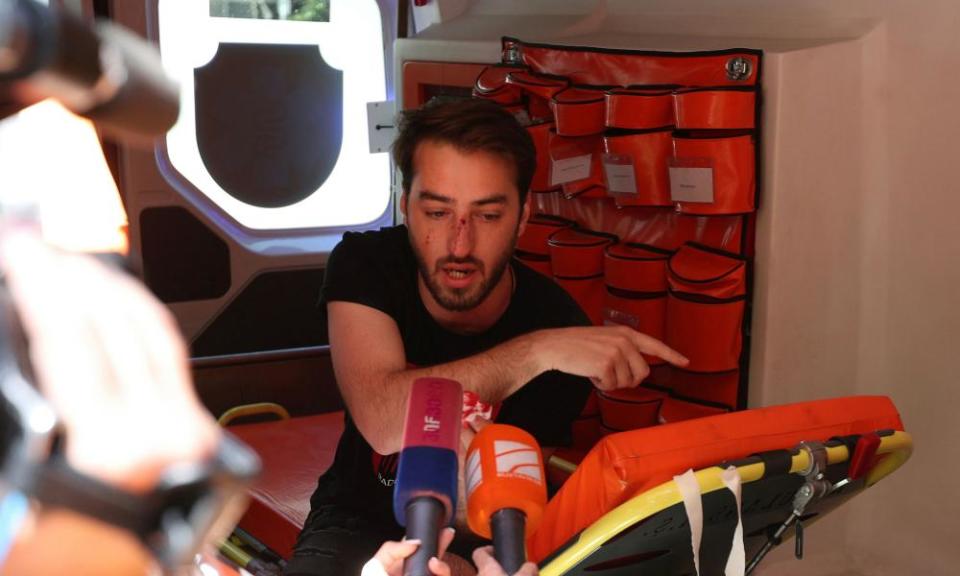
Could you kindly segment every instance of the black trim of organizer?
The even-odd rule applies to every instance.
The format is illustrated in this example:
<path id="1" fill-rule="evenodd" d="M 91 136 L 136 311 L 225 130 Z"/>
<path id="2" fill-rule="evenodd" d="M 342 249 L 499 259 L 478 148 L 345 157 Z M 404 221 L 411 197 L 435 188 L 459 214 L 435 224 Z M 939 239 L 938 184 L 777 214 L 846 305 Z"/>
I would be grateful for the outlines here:
<path id="1" fill-rule="evenodd" d="M 594 184 L 572 194 L 563 193 L 565 199 L 570 200 L 577 198 L 596 189 L 601 189 L 606 190 L 605 186 L 598 184 Z M 568 138 L 591 137 L 599 136 L 603 132 L 598 132 L 596 133 L 586 134 L 582 136 L 569 136 L 559 135 Z"/>
<path id="2" fill-rule="evenodd" d="M 566 225 L 559 229 L 574 228 L 577 226 L 577 222 L 573 220 L 560 216 L 539 212 L 536 213 L 528 219 L 526 225 L 528 226 L 532 224 L 540 225 L 550 223 L 562 223 Z"/>
<path id="3" fill-rule="evenodd" d="M 554 274 L 553 278 L 560 280 L 573 281 L 592 280 L 604 277 L 602 272 L 594 275 L 580 276 L 563 276 Z"/>
<path id="4" fill-rule="evenodd" d="M 696 398 L 674 393 L 672 392 L 668 395 L 673 399 L 692 404 L 695 404 L 707 407 L 721 409 L 730 412 L 734 411 L 735 409 L 727 404 Z"/>
<path id="5" fill-rule="evenodd" d="M 667 386 L 649 383 L 643 383 L 640 387 L 665 392 L 672 398 L 694 404 L 699 404 L 704 406 L 723 409 L 731 412 L 737 409 L 724 403 L 701 399 L 678 393 Z M 731 370 L 722 372 L 733 372 Z M 698 373 L 702 375 L 707 373 Z M 694 372 L 687 371 L 693 374 Z"/>
<path id="6" fill-rule="evenodd" d="M 486 95 L 495 93 L 500 90 L 504 89 L 509 83 L 506 80 L 506 76 L 511 72 L 508 72 L 503 76 L 504 84 L 492 90 L 484 90 L 478 86 L 478 81 L 489 68 L 506 68 L 513 69 L 510 71 L 530 71 L 528 65 L 512 65 L 500 63 L 495 63 L 497 64 L 487 65 L 480 73 L 475 80 L 474 89 L 480 94 Z"/>
<path id="7" fill-rule="evenodd" d="M 564 89 L 570 86 L 569 80 L 565 77 L 557 75 L 531 72 L 524 72 L 533 78 L 544 78 L 549 79 L 562 80 L 563 82 L 561 89 Z M 541 83 L 529 81 L 518 81 L 514 79 L 511 79 L 513 72 L 507 74 L 507 83 L 519 86 L 532 86 L 553 87 L 557 84 L 545 83 Z"/>
<path id="8" fill-rule="evenodd" d="M 731 85 L 709 86 L 681 87 L 674 89 L 674 94 L 681 94 L 697 92 L 722 91 L 753 92 L 755 93 L 759 92 L 758 86 L 754 84 L 755 85 Z"/>
<path id="9" fill-rule="evenodd" d="M 605 400 L 612 402 L 625 404 L 638 405 L 657 403 L 663 402 L 664 397 L 662 397 L 644 400 L 637 400 L 614 398 L 608 395 L 604 392 L 598 390 L 598 399 L 602 397 Z M 601 419 L 602 417 L 602 409 L 601 411 Z"/>
<path id="10" fill-rule="evenodd" d="M 634 261 L 653 261 L 668 260 L 675 252 L 668 249 L 661 248 L 653 245 L 637 242 L 624 242 L 608 246 L 605 250 L 605 254 L 611 258 L 619 260 Z M 616 246 L 625 246 L 657 253 L 664 257 L 636 257 L 624 256 L 610 253 L 611 249 Z"/>
<path id="11" fill-rule="evenodd" d="M 495 64 L 486 66 L 478 75 L 474 83 L 474 90 L 483 95 L 492 94 L 507 87 L 509 84 L 506 80 L 506 76 L 513 71 L 524 71 L 524 69 L 529 72 L 529 67 L 525 65 L 513 65 Z M 483 74 L 490 68 L 509 68 L 512 70 L 503 76 L 503 84 L 494 89 L 486 90 L 480 87 L 478 83 Z"/>
<path id="12" fill-rule="evenodd" d="M 738 373 L 741 369 L 737 368 L 712 371 L 695 371 L 675 366 L 671 366 L 671 369 L 676 372 L 679 372 L 696 376 L 720 376 L 722 375 Z"/>
<path id="13" fill-rule="evenodd" d="M 621 86 L 610 88 L 605 92 L 607 96 L 639 97 L 644 98 L 670 96 L 683 87 L 680 85 L 629 85 L 627 86 Z M 642 90 L 646 92 L 638 92 Z"/>
<path id="14" fill-rule="evenodd" d="M 700 294 L 696 294 L 671 290 L 668 290 L 669 295 L 683 301 L 692 302 L 702 304 L 727 304 L 746 300 L 746 294 L 733 297 L 725 298 L 716 298 Z M 733 370 L 725 370 L 724 372 L 729 371 Z"/>
<path id="15" fill-rule="evenodd" d="M 631 136 L 667 132 L 675 133 L 676 131 L 675 125 L 666 125 L 658 127 L 639 129 L 635 129 L 615 127 L 607 127 L 603 133 L 604 138 L 619 138 Z"/>
<path id="16" fill-rule="evenodd" d="M 635 55 L 642 55 L 662 57 L 675 57 L 679 58 L 688 57 L 719 56 L 737 54 L 748 54 L 760 57 L 763 53 L 760 49 L 736 48 L 720 50 L 677 52 L 642 50 L 564 45 L 529 42 L 510 36 L 502 36 L 501 41 L 501 47 L 506 41 L 532 47 L 553 49 L 565 51 L 583 51 L 610 54 Z M 759 82 L 759 69 L 754 77 Z"/>
<path id="17" fill-rule="evenodd" d="M 549 254 L 545 254 L 537 253 L 519 249 L 515 249 L 513 255 L 517 258 L 523 260 L 527 260 L 541 262 L 549 262 L 550 258 Z"/>
<path id="18" fill-rule="evenodd" d="M 746 128 L 706 129 L 678 129 L 674 131 L 674 138 L 684 140 L 718 140 L 742 138 L 748 136 L 754 139 L 754 145 L 757 145 L 756 135 L 753 128 Z"/>
<path id="19" fill-rule="evenodd" d="M 654 292 L 648 291 L 638 291 L 619 288 L 605 284 L 606 289 L 611 295 L 622 298 L 632 300 L 652 300 L 666 298 L 668 294 L 668 291 L 658 291 Z"/>
<path id="20" fill-rule="evenodd" d="M 572 106 L 592 104 L 602 103 L 606 102 L 604 97 L 589 99 L 591 100 L 566 100 L 562 101 L 557 98 L 557 95 L 561 94 L 570 88 L 566 88 L 558 92 L 551 97 L 551 101 L 555 104 L 566 106 Z"/>
<path id="21" fill-rule="evenodd" d="M 711 254 L 722 256 L 739 261 L 739 264 L 728 271 L 718 276 L 712 278 L 700 280 L 690 279 L 675 271 L 672 265 L 672 256 L 667 265 L 669 272 L 681 279 L 685 282 L 695 284 L 703 284 L 713 282 L 725 277 L 748 263 L 748 259 L 744 256 L 724 250 L 712 247 L 696 242 L 686 242 L 683 246 L 688 246 Z M 680 253 L 680 249 L 678 249 L 675 255 Z"/>
<path id="22" fill-rule="evenodd" d="M 614 234 L 581 228 L 575 228 L 572 230 L 585 235 L 606 239 L 598 242 L 586 244 L 564 243 L 553 239 L 553 236 L 560 232 L 569 230 L 568 228 L 564 228 L 555 232 L 548 237 L 548 245 L 558 247 L 581 247 L 585 248 L 603 245 L 613 241 L 614 243 L 619 242 L 619 237 Z"/>
<path id="23" fill-rule="evenodd" d="M 485 93 L 479 93 L 479 91 L 475 86 L 474 92 L 478 92 L 475 97 L 482 100 L 495 101 L 494 98 L 499 92 L 506 91 L 507 86 L 504 86 Z M 495 102 L 503 108 L 523 105 L 522 95 L 520 100 L 505 102 Z"/>

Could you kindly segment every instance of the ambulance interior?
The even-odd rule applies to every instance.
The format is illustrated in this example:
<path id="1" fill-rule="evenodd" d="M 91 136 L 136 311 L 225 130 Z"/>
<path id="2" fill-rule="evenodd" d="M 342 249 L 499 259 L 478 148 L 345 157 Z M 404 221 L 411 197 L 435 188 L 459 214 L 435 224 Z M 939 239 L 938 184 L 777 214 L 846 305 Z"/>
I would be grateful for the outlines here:
<path id="1" fill-rule="evenodd" d="M 950 542 L 959 510 L 951 491 L 960 467 L 950 411 L 960 403 L 953 368 L 960 315 L 954 296 L 960 280 L 960 244 L 950 238 L 960 206 L 954 163 L 960 47 L 955 40 L 960 5 L 950 0 L 681 0 L 329 0 L 326 21 L 283 22 L 296 0 L 77 0 L 84 16 L 109 18 L 157 43 L 166 71 L 182 85 L 180 120 L 166 137 L 147 149 L 104 138 L 102 145 L 126 213 L 126 241 L 148 287 L 172 310 L 190 346 L 197 390 L 212 414 L 243 422 L 255 403 L 275 403 L 267 410 L 303 424 L 296 437 L 266 421 L 230 426 L 241 439 L 277 458 L 319 459 L 303 470 L 264 468 L 266 482 L 281 476 L 291 491 L 273 495 L 272 511 L 255 502 L 240 526 L 272 548 L 290 546 L 290 524 L 304 517 L 317 475 L 332 458 L 342 426 L 342 407 L 331 364 L 323 312 L 317 305 L 327 255 L 346 230 L 370 230 L 397 223 L 400 186 L 388 155 L 394 114 L 437 96 L 476 96 L 478 76 L 495 64 L 517 64 L 510 49 L 545 52 L 542 62 L 561 61 L 569 49 L 652 58 L 657 54 L 749 59 L 745 77 L 752 93 L 751 126 L 756 178 L 748 209 L 715 214 L 693 211 L 694 240 L 721 238 L 719 246 L 743 258 L 747 299 L 733 379 L 722 402 L 707 399 L 705 415 L 859 395 L 890 397 L 914 443 L 913 455 L 903 468 L 806 531 L 804 559 L 796 561 L 792 544 L 776 547 L 756 573 L 855 576 L 955 573 L 960 554 Z M 650 241 L 652 228 L 629 224 L 647 208 L 626 207 L 605 192 L 570 199 L 557 190 L 535 195 L 538 212 L 616 229 L 624 241 Z M 14 171 L 14 146 L 0 134 L 0 166 Z M 717 71 L 728 85 L 738 83 L 736 62 Z M 251 4 L 281 20 L 242 16 Z M 685 218 L 661 207 L 657 222 Z M 668 397 L 683 402 L 697 382 Z M 256 119 L 237 122 L 254 109 Z M 283 189 L 284 198 L 263 193 Z M 307 449 L 295 438 L 310 437 Z"/>

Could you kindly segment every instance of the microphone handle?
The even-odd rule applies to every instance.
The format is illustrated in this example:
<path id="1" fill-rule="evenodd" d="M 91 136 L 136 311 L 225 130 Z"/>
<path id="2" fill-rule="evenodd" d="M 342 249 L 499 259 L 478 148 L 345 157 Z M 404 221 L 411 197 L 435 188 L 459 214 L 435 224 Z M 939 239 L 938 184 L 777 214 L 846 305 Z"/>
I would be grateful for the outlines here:
<path id="1" fill-rule="evenodd" d="M 427 564 L 431 557 L 437 556 L 441 523 L 445 510 L 443 503 L 435 498 L 427 496 L 420 496 L 410 500 L 405 509 L 406 517 L 406 539 L 418 539 L 422 542 L 413 555 L 405 559 L 403 566 L 403 576 L 432 576 Z"/>
<path id="2" fill-rule="evenodd" d="M 509 576 L 518 572 L 526 560 L 525 541 L 525 514 L 520 510 L 513 508 L 504 508 L 494 513 L 491 517 L 491 528 L 494 546 L 494 556 L 505 572 Z"/>

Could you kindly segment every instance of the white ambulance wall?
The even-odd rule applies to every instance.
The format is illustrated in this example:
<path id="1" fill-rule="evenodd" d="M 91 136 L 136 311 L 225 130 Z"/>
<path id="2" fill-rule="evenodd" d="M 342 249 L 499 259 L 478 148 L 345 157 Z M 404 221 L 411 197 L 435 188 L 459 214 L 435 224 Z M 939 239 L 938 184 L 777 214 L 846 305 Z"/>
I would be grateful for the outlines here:
<path id="1" fill-rule="evenodd" d="M 955 493 L 960 464 L 955 413 L 960 402 L 956 364 L 960 323 L 960 241 L 956 222 L 960 211 L 960 186 L 957 182 L 960 86 L 960 46 L 955 39 L 960 7 L 954 0 L 886 1 L 882 24 L 859 40 L 768 56 L 764 195 L 758 227 L 757 282 L 750 398 L 753 406 L 852 394 L 884 394 L 892 396 L 917 447 L 907 466 L 808 533 L 807 561 L 793 561 L 791 545 L 779 551 L 764 574 L 858 574 L 874 576 L 913 574 L 955 574 L 960 558 L 954 532 L 960 510 Z"/>

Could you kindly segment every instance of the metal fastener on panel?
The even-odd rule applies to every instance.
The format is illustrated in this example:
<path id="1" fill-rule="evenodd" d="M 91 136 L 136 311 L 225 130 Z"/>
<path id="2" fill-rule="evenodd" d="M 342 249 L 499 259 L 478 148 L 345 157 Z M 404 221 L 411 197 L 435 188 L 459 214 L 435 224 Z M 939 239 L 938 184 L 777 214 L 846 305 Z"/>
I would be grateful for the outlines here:
<path id="1" fill-rule="evenodd" d="M 512 64 L 510 65 L 522 64 L 522 58 L 521 47 L 516 44 L 507 44 L 502 51 L 502 64 Z"/>
<path id="2" fill-rule="evenodd" d="M 741 56 L 737 56 L 727 61 L 725 68 L 729 79 L 735 81 L 743 81 L 748 79 L 751 77 L 753 70 L 753 66 L 749 59 Z"/>

